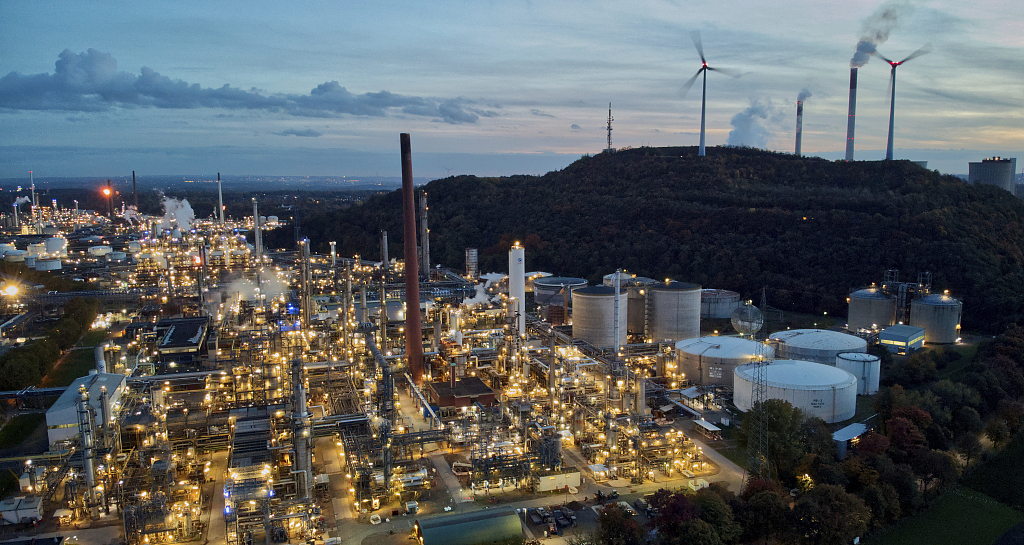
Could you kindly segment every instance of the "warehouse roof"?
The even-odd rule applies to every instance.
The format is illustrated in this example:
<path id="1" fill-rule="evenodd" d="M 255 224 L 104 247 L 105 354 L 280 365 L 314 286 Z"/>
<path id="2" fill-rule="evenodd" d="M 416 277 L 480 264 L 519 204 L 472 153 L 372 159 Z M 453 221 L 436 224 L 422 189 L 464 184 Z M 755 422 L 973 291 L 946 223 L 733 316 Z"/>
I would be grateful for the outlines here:
<path id="1" fill-rule="evenodd" d="M 103 373 L 96 373 L 74 380 L 47 412 L 53 414 L 68 409 L 76 409 L 79 398 L 79 387 L 84 384 L 89 392 L 90 405 L 95 406 L 101 396 L 102 388 L 106 387 L 108 397 L 114 395 L 117 389 L 124 384 L 127 378 L 123 374 Z"/>
<path id="2" fill-rule="evenodd" d="M 468 376 L 456 381 L 453 388 L 452 383 L 446 382 L 432 382 L 430 385 L 431 389 L 441 398 L 454 397 L 475 397 L 483 395 L 494 394 L 494 390 L 489 387 L 478 377 Z"/>
<path id="3" fill-rule="evenodd" d="M 443 517 L 415 522 L 415 529 L 423 545 L 473 545 L 498 541 L 523 536 L 522 521 L 517 513 L 510 508 L 499 510 L 480 512 L 461 517 Z"/>
<path id="4" fill-rule="evenodd" d="M 158 349 L 163 352 L 197 351 L 205 336 L 210 319 L 209 317 L 198 317 L 194 318 L 187 318 L 163 320 L 156 325 L 158 330 L 166 328 L 166 332 L 158 343 Z"/>

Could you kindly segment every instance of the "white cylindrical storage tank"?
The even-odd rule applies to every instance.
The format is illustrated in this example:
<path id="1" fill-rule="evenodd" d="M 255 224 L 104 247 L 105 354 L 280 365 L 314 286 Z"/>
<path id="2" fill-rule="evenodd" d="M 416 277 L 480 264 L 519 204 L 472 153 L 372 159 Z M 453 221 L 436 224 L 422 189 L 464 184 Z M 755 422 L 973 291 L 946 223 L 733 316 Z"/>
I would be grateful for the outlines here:
<path id="1" fill-rule="evenodd" d="M 142 245 L 140 241 L 129 241 L 127 245 L 127 251 L 130 253 L 138 253 L 142 251 Z"/>
<path id="2" fill-rule="evenodd" d="M 119 262 L 127 260 L 127 253 L 118 251 L 114 251 L 106 255 L 108 261 L 114 261 Z"/>
<path id="3" fill-rule="evenodd" d="M 35 243 L 27 245 L 27 249 L 28 255 L 33 257 L 41 255 L 46 252 L 46 247 L 45 243 Z"/>
<path id="4" fill-rule="evenodd" d="M 53 237 L 47 239 L 44 241 L 45 253 L 52 256 L 57 256 L 66 255 L 67 240 L 62 237 Z"/>
<path id="5" fill-rule="evenodd" d="M 279 220 L 278 216 L 274 215 L 269 215 L 271 216 L 267 216 L 267 223 L 274 224 L 278 224 Z"/>
<path id="6" fill-rule="evenodd" d="M 9 252 L 16 250 L 16 246 L 14 244 L 6 243 L 2 243 L 0 246 L 0 255 L 3 255 Z"/>
<path id="7" fill-rule="evenodd" d="M 552 276 L 539 278 L 534 280 L 534 300 L 537 304 L 544 305 L 551 305 L 572 307 L 572 299 L 571 292 L 575 289 L 587 286 L 587 282 L 584 278 L 561 277 Z"/>
<path id="8" fill-rule="evenodd" d="M 739 307 L 740 301 L 740 297 L 738 293 L 730 290 L 712 289 L 703 289 L 701 292 L 701 318 L 726 319 L 731 318 L 733 312 Z"/>
<path id="9" fill-rule="evenodd" d="M 852 331 L 857 331 L 861 329 L 883 329 L 895 323 L 896 309 L 896 302 L 894 298 L 886 294 L 879 288 L 871 287 L 852 292 L 849 297 L 848 320 L 848 328 Z"/>
<path id="10" fill-rule="evenodd" d="M 509 255 L 508 296 L 517 300 L 515 311 L 518 313 L 517 328 L 520 335 L 526 335 L 526 319 L 525 298 L 526 290 L 525 267 L 525 249 L 517 242 L 510 248 Z"/>
<path id="11" fill-rule="evenodd" d="M 777 356 L 782 359 L 788 359 L 810 361 L 834 366 L 837 354 L 845 352 L 867 352 L 867 343 L 865 339 L 844 333 L 834 331 L 815 329 L 798 329 L 781 331 L 771 334 L 769 338 L 777 343 Z"/>
<path id="12" fill-rule="evenodd" d="M 28 252 L 24 250 L 12 250 L 5 253 L 4 260 L 8 262 L 24 262 Z"/>
<path id="13" fill-rule="evenodd" d="M 764 367 L 766 382 L 766 399 L 779 399 L 787 401 L 808 416 L 818 417 L 828 423 L 835 423 L 852 418 L 856 413 L 857 378 L 845 370 L 832 366 L 813 362 L 794 360 L 778 360 Z M 739 410 L 746 412 L 751 409 L 755 376 L 755 364 L 747 364 L 736 368 L 734 383 L 734 403 Z"/>
<path id="14" fill-rule="evenodd" d="M 711 384 L 733 386 L 734 372 L 737 367 L 750 363 L 757 357 L 759 352 L 769 359 L 774 357 L 774 351 L 772 347 L 756 341 L 739 337 L 705 336 L 681 341 L 675 344 L 677 367 L 676 372 L 684 374 L 686 378 L 698 384 L 705 385 Z"/>
<path id="15" fill-rule="evenodd" d="M 653 284 L 646 287 L 650 308 L 649 316 L 652 321 L 649 328 L 653 342 L 671 342 L 700 337 L 701 286 L 695 284 L 670 281 Z"/>
<path id="16" fill-rule="evenodd" d="M 603 285 L 613 287 L 615 286 L 616 280 L 619 282 L 620 286 L 624 287 L 630 283 L 634 276 L 623 271 L 616 271 L 616 272 L 603 276 Z"/>
<path id="17" fill-rule="evenodd" d="M 62 266 L 61 260 L 58 258 L 42 258 L 36 260 L 35 267 L 36 265 L 36 270 L 43 271 L 48 271 L 61 270 Z"/>
<path id="18" fill-rule="evenodd" d="M 26 255 L 24 261 L 25 265 L 30 268 L 35 268 L 36 264 L 37 257 L 32 255 Z"/>
<path id="19" fill-rule="evenodd" d="M 934 344 L 943 344 L 956 343 L 959 337 L 962 302 L 946 294 L 931 294 L 912 301 L 911 305 L 910 326 L 925 328 L 925 343 Z"/>
<path id="20" fill-rule="evenodd" d="M 95 246 L 89 247 L 87 251 L 90 256 L 95 257 L 101 257 L 111 253 L 112 249 L 110 246 L 100 245 L 102 246 Z"/>
<path id="21" fill-rule="evenodd" d="M 625 293 L 620 293 L 618 317 L 618 343 L 615 334 L 615 289 L 607 286 L 590 286 L 573 290 L 573 336 L 598 347 L 620 346 L 626 344 L 628 299 Z"/>
<path id="22" fill-rule="evenodd" d="M 836 362 L 836 366 L 849 372 L 857 378 L 858 382 L 858 386 L 857 391 L 858 395 L 873 395 L 877 393 L 879 388 L 880 370 L 880 358 L 872 354 L 864 353 L 842 353 L 837 356 Z"/>

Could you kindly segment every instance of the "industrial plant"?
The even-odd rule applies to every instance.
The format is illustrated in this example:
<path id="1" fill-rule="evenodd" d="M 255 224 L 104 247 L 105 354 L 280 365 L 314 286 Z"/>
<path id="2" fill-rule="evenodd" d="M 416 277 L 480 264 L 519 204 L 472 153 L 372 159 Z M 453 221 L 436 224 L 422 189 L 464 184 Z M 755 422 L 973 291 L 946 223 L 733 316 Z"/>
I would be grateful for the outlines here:
<path id="1" fill-rule="evenodd" d="M 313 253 L 308 239 L 289 250 L 270 250 L 262 244 L 264 231 L 279 227 L 278 218 L 262 216 L 254 198 L 251 217 L 196 219 L 187 202 L 166 198 L 164 217 L 143 216 L 132 207 L 104 212 L 32 205 L 5 217 L 9 241 L 0 245 L 5 261 L 99 285 L 101 290 L 46 293 L 6 278 L 8 305 L 56 316 L 72 297 L 96 297 L 108 310 L 94 326 L 111 332 L 94 353 L 95 368 L 65 388 L 31 388 L 0 393 L 17 404 L 53 397 L 46 414 L 49 449 L 44 454 L 2 460 L 6 467 L 22 473 L 21 493 L 0 503 L 5 523 L 29 528 L 43 522 L 67 529 L 116 523 L 129 545 L 201 540 L 236 545 L 324 540 L 342 518 L 372 526 L 397 515 L 445 514 L 455 505 L 501 494 L 576 494 L 587 482 L 623 485 L 664 482 L 697 489 L 719 470 L 701 447 L 736 415 L 767 399 L 782 399 L 830 424 L 851 419 L 856 411 L 856 397 L 878 392 L 879 357 L 866 353 L 869 342 L 887 343 L 890 326 L 919 329 L 924 343 L 952 343 L 958 339 L 960 302 L 946 294 L 930 293 L 929 276 L 904 284 L 893 270 L 881 284 L 852 292 L 848 328 L 763 331 L 764 315 L 735 292 L 611 271 L 598 286 L 584 279 L 526 271 L 531 250 L 516 242 L 508 251 L 508 272 L 481 275 L 476 248 L 465 249 L 466 262 L 453 267 L 430 259 L 427 193 L 416 194 L 409 177 L 403 187 L 405 260 L 388 256 L 388 232 L 382 232 L 376 256 L 345 256 Z M 702 329 L 702 320 L 730 320 L 739 335 Z M 416 526 L 422 540 L 437 524 L 425 522 Z"/>

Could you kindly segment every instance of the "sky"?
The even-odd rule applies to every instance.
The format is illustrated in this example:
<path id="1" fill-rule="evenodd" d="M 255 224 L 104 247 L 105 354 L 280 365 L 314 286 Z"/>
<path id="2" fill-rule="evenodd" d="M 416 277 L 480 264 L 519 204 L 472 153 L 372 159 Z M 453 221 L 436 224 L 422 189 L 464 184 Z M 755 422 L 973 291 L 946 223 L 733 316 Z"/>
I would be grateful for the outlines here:
<path id="1" fill-rule="evenodd" d="M 541 174 L 606 148 L 608 104 L 613 104 L 613 147 L 696 146 L 700 132 L 701 81 L 682 96 L 680 89 L 702 65 L 691 35 L 699 31 L 708 66 L 732 69 L 739 78 L 714 70 L 707 75 L 707 145 L 742 145 L 793 152 L 797 96 L 806 91 L 802 152 L 832 159 L 844 157 L 851 59 L 864 37 L 883 55 L 898 61 L 928 44 L 929 52 L 897 68 L 895 159 L 929 160 L 929 167 L 948 173 L 967 173 L 967 162 L 994 155 L 1024 157 L 1024 13 L 1017 0 L 846 2 L 812 0 L 695 2 L 690 0 L 436 1 L 99 1 L 0 0 L 0 178 L 35 176 L 120 176 L 135 170 L 141 174 L 400 175 L 399 133 L 410 132 L 415 176 Z M 866 56 L 858 78 L 856 160 L 884 159 L 888 128 L 890 66 L 878 56 Z"/>

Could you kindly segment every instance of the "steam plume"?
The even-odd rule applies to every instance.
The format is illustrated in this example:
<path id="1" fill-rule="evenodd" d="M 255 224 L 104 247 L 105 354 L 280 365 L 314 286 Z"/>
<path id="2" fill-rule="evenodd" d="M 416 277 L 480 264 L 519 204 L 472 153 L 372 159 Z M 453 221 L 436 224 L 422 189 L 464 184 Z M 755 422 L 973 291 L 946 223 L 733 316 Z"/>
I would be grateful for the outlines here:
<path id="1" fill-rule="evenodd" d="M 176 226 L 182 229 L 189 229 L 195 218 L 194 212 L 186 198 L 180 201 L 171 197 L 163 197 L 163 204 L 165 213 L 160 225 L 161 229 L 171 230 L 172 226 Z"/>
<path id="2" fill-rule="evenodd" d="M 806 100 L 812 96 L 812 92 L 805 88 L 800 91 L 797 98 L 797 101 L 802 102 L 806 101 Z"/>
<path id="3" fill-rule="evenodd" d="M 766 149 L 769 140 L 773 135 L 775 128 L 783 119 L 783 113 L 769 100 L 754 100 L 749 107 L 734 116 L 731 121 L 733 127 L 728 136 L 727 144 L 733 146 L 746 146 Z"/>
<path id="4" fill-rule="evenodd" d="M 30 202 L 30 198 L 26 196 L 21 196 L 23 197 L 19 197 L 14 201 L 14 205 L 17 206 L 21 204 Z"/>

